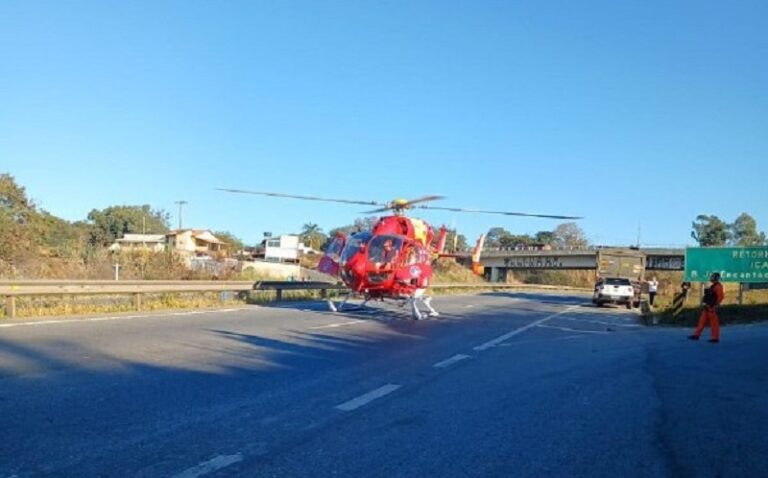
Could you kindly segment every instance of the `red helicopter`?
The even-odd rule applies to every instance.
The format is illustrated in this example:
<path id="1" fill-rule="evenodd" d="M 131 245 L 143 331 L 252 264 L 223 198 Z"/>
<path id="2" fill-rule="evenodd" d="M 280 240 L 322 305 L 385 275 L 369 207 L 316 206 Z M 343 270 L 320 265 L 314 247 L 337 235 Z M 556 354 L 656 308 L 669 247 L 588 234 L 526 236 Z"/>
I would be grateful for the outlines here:
<path id="1" fill-rule="evenodd" d="M 318 270 L 339 278 L 350 289 L 350 293 L 338 306 L 328 299 L 329 308 L 334 312 L 342 310 L 352 295 L 360 295 L 364 298 L 361 308 L 370 300 L 395 299 L 403 306 L 409 306 L 415 320 L 425 316 L 419 306 L 425 307 L 428 315 L 433 317 L 440 315 L 431 305 L 432 298 L 426 295 L 433 273 L 432 262 L 440 257 L 456 257 L 444 252 L 447 233 L 446 227 L 440 227 L 437 237 L 430 225 L 422 220 L 405 216 L 404 211 L 408 209 L 428 209 L 449 211 L 563 219 L 580 219 L 579 217 L 432 206 L 422 204 L 444 198 L 432 195 L 412 200 L 398 199 L 385 203 L 319 197 L 235 189 L 218 189 L 227 192 L 371 206 L 380 207 L 365 214 L 374 214 L 391 211 L 392 215 L 381 217 L 371 231 L 362 231 L 348 235 L 339 232 L 329 243 L 318 265 Z M 473 250 L 472 259 L 473 271 L 479 275 L 483 272 L 479 261 L 484 239 L 482 234 Z"/>

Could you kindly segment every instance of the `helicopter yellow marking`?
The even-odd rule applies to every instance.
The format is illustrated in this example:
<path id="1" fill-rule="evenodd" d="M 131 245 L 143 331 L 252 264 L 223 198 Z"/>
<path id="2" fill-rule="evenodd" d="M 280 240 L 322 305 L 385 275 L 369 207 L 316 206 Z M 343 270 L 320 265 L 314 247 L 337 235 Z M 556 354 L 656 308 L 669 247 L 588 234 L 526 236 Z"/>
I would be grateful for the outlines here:
<path id="1" fill-rule="evenodd" d="M 413 227 L 414 233 L 414 239 L 419 241 L 426 246 L 427 235 L 428 231 L 428 226 L 422 221 L 418 219 L 410 219 Z"/>

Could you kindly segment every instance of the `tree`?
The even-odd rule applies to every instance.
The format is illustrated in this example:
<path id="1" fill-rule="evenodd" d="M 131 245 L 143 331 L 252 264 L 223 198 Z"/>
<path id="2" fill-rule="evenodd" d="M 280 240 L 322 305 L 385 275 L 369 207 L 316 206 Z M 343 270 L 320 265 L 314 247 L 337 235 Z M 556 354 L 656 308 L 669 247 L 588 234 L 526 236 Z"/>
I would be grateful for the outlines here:
<path id="1" fill-rule="evenodd" d="M 323 233 L 321 228 L 317 224 L 311 223 L 305 223 L 303 227 L 302 233 L 300 234 L 300 238 L 304 244 L 314 249 L 320 249 L 327 240 L 327 236 Z"/>
<path id="2" fill-rule="evenodd" d="M 574 248 L 585 247 L 588 245 L 588 241 L 584 232 L 576 223 L 572 222 L 559 224 L 552 232 L 553 246 L 564 248 Z"/>
<path id="3" fill-rule="evenodd" d="M 38 213 L 34 203 L 27 197 L 25 189 L 17 184 L 9 173 L 0 174 L 0 259 L 12 263 L 17 262 L 23 258 L 38 253 L 40 237 L 35 230 Z"/>
<path id="4" fill-rule="evenodd" d="M 375 216 L 368 216 L 366 217 L 360 217 L 356 219 L 353 224 L 339 227 L 330 230 L 328 235 L 332 238 L 338 233 L 342 233 L 347 235 L 362 231 L 371 231 L 379 219 Z"/>
<path id="5" fill-rule="evenodd" d="M 502 247 L 502 243 L 506 242 L 508 237 L 511 235 L 507 230 L 502 227 L 494 227 L 489 229 L 486 235 L 485 243 L 486 247 L 493 248 Z"/>
<path id="6" fill-rule="evenodd" d="M 462 234 L 457 233 L 456 229 L 448 229 L 446 234 L 445 251 L 448 252 L 465 251 L 468 247 L 467 238 Z"/>
<path id="7" fill-rule="evenodd" d="M 554 231 L 540 231 L 535 234 L 534 239 L 536 243 L 541 244 L 548 245 L 552 245 L 555 241 Z"/>
<path id="8" fill-rule="evenodd" d="M 92 210 L 88 215 L 88 220 L 92 222 L 91 243 L 105 246 L 111 244 L 117 239 L 122 237 L 127 233 L 163 234 L 169 231 L 170 214 L 163 210 L 154 210 L 148 205 L 140 206 L 112 206 L 102 210 Z"/>
<path id="9" fill-rule="evenodd" d="M 225 248 L 229 255 L 234 255 L 243 250 L 245 246 L 242 240 L 241 240 L 233 234 L 227 231 L 217 231 L 212 234 L 225 243 L 224 249 Z"/>
<path id="10" fill-rule="evenodd" d="M 731 244 L 735 246 L 760 246 L 766 243 L 766 238 L 765 233 L 757 231 L 757 227 L 755 219 L 747 213 L 741 213 L 733 223 L 729 225 Z"/>
<path id="11" fill-rule="evenodd" d="M 692 224 L 693 230 L 690 235 L 698 242 L 700 246 L 725 246 L 730 236 L 728 225 L 715 215 L 698 215 L 696 219 Z"/>
<path id="12" fill-rule="evenodd" d="M 535 242 L 533 237 L 527 234 L 508 234 L 500 238 L 500 243 L 501 247 L 510 248 L 514 248 L 522 246 L 530 246 Z"/>

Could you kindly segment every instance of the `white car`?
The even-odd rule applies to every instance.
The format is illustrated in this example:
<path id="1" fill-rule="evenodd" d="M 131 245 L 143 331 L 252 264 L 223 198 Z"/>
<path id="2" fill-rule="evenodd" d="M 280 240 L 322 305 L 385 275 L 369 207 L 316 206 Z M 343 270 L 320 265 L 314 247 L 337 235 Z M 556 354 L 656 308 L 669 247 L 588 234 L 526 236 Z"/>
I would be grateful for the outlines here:
<path id="1" fill-rule="evenodd" d="M 630 280 L 625 278 L 602 278 L 596 283 L 592 301 L 598 308 L 607 303 L 624 304 L 628 309 L 632 308 L 635 295 L 635 290 Z"/>

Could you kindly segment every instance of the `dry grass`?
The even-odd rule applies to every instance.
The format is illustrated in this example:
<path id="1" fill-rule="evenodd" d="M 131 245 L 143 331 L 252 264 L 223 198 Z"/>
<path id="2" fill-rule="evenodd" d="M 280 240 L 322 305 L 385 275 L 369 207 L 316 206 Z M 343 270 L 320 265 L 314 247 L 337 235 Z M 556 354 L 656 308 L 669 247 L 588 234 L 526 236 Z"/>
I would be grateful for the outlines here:
<path id="1" fill-rule="evenodd" d="M 18 297 L 16 301 L 16 314 L 18 318 L 101 314 L 137 311 L 132 299 L 129 295 L 107 295 L 85 296 L 50 296 Z M 225 292 L 208 292 L 204 293 L 187 292 L 183 293 L 172 293 L 142 294 L 140 311 L 152 311 L 186 309 L 201 309 L 228 306 L 242 305 L 246 302 L 235 293 Z M 0 318 L 5 318 L 5 310 L 0 307 Z"/>
<path id="2" fill-rule="evenodd" d="M 723 324 L 734 323 L 747 323 L 768 320 L 768 290 L 745 291 L 742 298 L 742 305 L 738 305 L 738 284 L 724 283 L 725 298 L 718 314 Z M 685 305 L 679 316 L 673 317 L 672 303 L 674 294 L 667 291 L 657 296 L 654 310 L 646 315 L 655 316 L 659 323 L 670 325 L 687 326 L 695 326 L 701 312 L 700 301 L 700 285 L 696 284 L 691 292 Z"/>
<path id="3" fill-rule="evenodd" d="M 485 283 L 484 279 L 475 275 L 466 267 L 459 264 L 452 258 L 440 258 L 433 264 L 433 274 L 432 283 L 439 284 L 465 283 L 468 284 L 480 284 Z"/>

